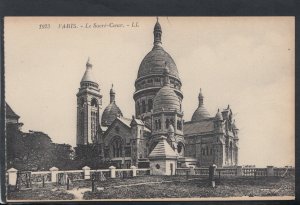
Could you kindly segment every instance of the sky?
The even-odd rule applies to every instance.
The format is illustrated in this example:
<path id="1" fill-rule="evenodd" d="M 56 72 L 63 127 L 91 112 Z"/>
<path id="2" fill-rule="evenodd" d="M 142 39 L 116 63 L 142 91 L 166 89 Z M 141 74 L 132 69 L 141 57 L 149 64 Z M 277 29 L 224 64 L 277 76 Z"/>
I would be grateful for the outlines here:
<path id="1" fill-rule="evenodd" d="M 184 119 L 189 121 L 198 104 L 198 94 L 201 87 L 204 98 L 204 105 L 213 117 L 216 113 L 218 108 L 223 109 L 230 103 L 237 126 L 240 130 L 239 141 L 239 161 L 240 165 L 253 164 L 259 167 L 269 165 L 279 166 L 294 165 L 295 117 L 294 93 L 295 81 L 295 45 L 294 17 L 158 17 L 162 30 L 162 46 L 173 58 L 177 66 L 182 83 Z M 34 130 L 47 133 L 55 143 L 65 143 L 76 146 L 76 96 L 88 57 L 93 65 L 93 73 L 99 84 L 103 98 L 103 110 L 109 103 L 109 90 L 113 82 L 116 93 L 116 101 L 124 116 L 130 118 L 134 113 L 134 84 L 141 61 L 153 47 L 153 28 L 157 17 L 6 17 L 4 26 L 5 54 L 5 92 L 6 100 L 15 112 L 21 116 L 20 121 L 24 123 L 22 131 Z M 76 28 L 62 28 L 67 24 L 75 24 Z"/>

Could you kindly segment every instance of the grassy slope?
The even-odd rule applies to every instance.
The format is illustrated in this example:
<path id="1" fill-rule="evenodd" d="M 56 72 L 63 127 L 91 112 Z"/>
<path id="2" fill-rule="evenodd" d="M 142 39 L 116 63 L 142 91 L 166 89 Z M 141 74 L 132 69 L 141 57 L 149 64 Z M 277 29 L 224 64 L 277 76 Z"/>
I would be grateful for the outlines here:
<path id="1" fill-rule="evenodd" d="M 256 196 L 294 196 L 295 184 L 295 178 L 293 177 L 282 178 L 278 177 L 265 177 L 254 179 L 251 177 L 235 178 L 225 178 L 220 181 L 216 180 L 216 188 L 211 188 L 209 181 L 205 178 L 191 180 L 187 181 L 185 176 L 145 176 L 141 177 L 124 179 L 111 179 L 107 181 L 95 183 L 97 187 L 105 187 L 104 191 L 98 191 L 94 193 L 88 191 L 84 195 L 84 199 L 101 199 L 150 198 L 174 198 L 178 197 L 182 198 L 189 197 L 211 197 Z M 34 189 L 14 192 L 10 192 L 8 195 L 8 199 L 15 200 L 29 199 L 38 200 L 58 200 L 68 200 L 73 199 L 73 195 L 65 192 L 66 186 L 62 186 L 58 189 L 53 185 L 48 184 L 45 188 L 40 188 L 34 187 Z M 72 188 L 91 188 L 91 181 L 84 180 L 86 181 L 78 181 L 69 186 Z M 136 184 L 139 183 L 147 183 L 142 185 L 115 188 L 114 186 L 123 185 Z M 158 184 L 151 184 L 146 182 L 162 182 Z M 171 182 L 163 182 L 164 181 L 173 181 Z"/>

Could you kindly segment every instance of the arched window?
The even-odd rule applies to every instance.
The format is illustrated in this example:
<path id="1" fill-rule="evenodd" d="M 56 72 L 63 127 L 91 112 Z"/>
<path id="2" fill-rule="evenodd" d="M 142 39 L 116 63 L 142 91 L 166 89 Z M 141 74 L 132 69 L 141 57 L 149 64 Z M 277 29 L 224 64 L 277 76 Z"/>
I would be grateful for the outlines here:
<path id="1" fill-rule="evenodd" d="M 111 151 L 112 157 L 122 157 L 122 140 L 120 138 L 116 138 L 112 141 L 111 146 Z"/>
<path id="2" fill-rule="evenodd" d="M 98 117 L 98 112 L 92 111 L 91 114 L 91 138 L 94 143 L 97 139 L 97 133 Z"/>
<path id="3" fill-rule="evenodd" d="M 149 99 L 148 102 L 148 110 L 150 113 L 153 108 L 153 103 L 152 99 Z"/>
<path id="4" fill-rule="evenodd" d="M 146 105 L 144 99 L 142 102 L 142 113 L 145 113 L 146 111 Z"/>
<path id="5" fill-rule="evenodd" d="M 170 123 L 169 119 L 167 119 L 165 123 L 166 128 L 168 128 Z"/>
<path id="6" fill-rule="evenodd" d="M 94 97 L 91 102 L 91 106 L 96 107 L 98 107 L 98 103 L 96 99 Z"/>
<path id="7" fill-rule="evenodd" d="M 80 116 L 80 134 L 83 138 L 84 134 L 84 111 L 81 111 Z"/>
<path id="8" fill-rule="evenodd" d="M 232 149 L 233 149 L 232 142 L 230 142 L 229 153 L 229 158 L 231 161 L 232 163 L 233 155 L 232 152 L 233 154 Z"/>
<path id="9" fill-rule="evenodd" d="M 158 128 L 161 129 L 161 121 L 162 120 L 158 119 Z"/>
<path id="10" fill-rule="evenodd" d="M 179 120 L 177 122 L 177 128 L 178 130 L 182 130 L 182 122 L 183 121 Z"/>
<path id="11" fill-rule="evenodd" d="M 80 106 L 83 107 L 84 105 L 84 99 L 82 97 L 80 100 Z"/>
<path id="12" fill-rule="evenodd" d="M 179 142 L 177 146 L 177 151 L 180 156 L 182 156 L 184 152 L 184 147 L 183 143 Z"/>
<path id="13" fill-rule="evenodd" d="M 170 122 L 170 124 L 174 125 L 172 126 L 175 127 L 174 124 L 174 119 L 171 119 Z"/>
<path id="14" fill-rule="evenodd" d="M 139 115 L 140 113 L 140 106 L 139 102 L 136 102 L 136 114 Z"/>

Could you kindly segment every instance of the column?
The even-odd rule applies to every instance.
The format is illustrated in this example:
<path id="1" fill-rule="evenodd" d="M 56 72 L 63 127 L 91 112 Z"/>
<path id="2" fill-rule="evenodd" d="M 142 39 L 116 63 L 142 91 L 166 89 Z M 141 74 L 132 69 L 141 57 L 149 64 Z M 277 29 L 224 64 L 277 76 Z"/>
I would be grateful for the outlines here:
<path id="1" fill-rule="evenodd" d="M 86 166 L 82 168 L 84 175 L 84 179 L 90 179 L 90 167 Z"/>
<path id="2" fill-rule="evenodd" d="M 7 170 L 8 176 L 8 185 L 15 186 L 16 186 L 17 176 L 17 171 L 19 171 L 13 168 L 10 168 L 12 169 Z"/>
<path id="3" fill-rule="evenodd" d="M 178 129 L 177 124 L 177 111 L 175 111 L 174 124 L 174 130 L 176 134 Z"/>
<path id="4" fill-rule="evenodd" d="M 274 176 L 274 167 L 272 166 L 267 166 L 267 176 Z"/>
<path id="5" fill-rule="evenodd" d="M 130 167 L 132 170 L 132 176 L 135 177 L 137 172 L 136 168 L 137 170 L 136 166 L 132 166 Z"/>
<path id="6" fill-rule="evenodd" d="M 51 176 L 51 182 L 56 182 L 57 181 L 57 177 L 58 171 L 59 169 L 55 167 L 51 167 L 53 168 L 50 168 Z"/>
<path id="7" fill-rule="evenodd" d="M 242 166 L 237 166 L 237 176 L 242 176 L 243 172 L 242 170 Z"/>
<path id="8" fill-rule="evenodd" d="M 116 167 L 112 166 L 109 167 L 111 174 L 111 178 L 115 178 L 116 176 Z"/>

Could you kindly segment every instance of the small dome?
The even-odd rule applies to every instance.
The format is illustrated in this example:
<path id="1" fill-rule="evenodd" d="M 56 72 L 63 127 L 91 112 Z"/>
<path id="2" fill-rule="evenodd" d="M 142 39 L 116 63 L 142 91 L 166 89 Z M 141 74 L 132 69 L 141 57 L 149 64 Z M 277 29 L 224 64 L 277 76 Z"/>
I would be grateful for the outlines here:
<path id="1" fill-rule="evenodd" d="M 163 110 L 176 110 L 180 111 L 180 102 L 179 98 L 176 94 L 173 89 L 168 86 L 163 86 L 156 95 L 154 99 L 153 106 L 153 111 L 156 112 Z"/>
<path id="2" fill-rule="evenodd" d="M 218 111 L 215 117 L 216 120 L 223 120 L 221 113 L 219 112 L 219 108 Z"/>
<path id="3" fill-rule="evenodd" d="M 203 102 L 204 100 L 204 98 L 201 90 L 200 88 L 200 92 L 198 96 L 199 104 L 198 108 L 197 108 L 193 114 L 191 121 L 199 121 L 210 117 L 210 114 L 209 113 L 204 106 Z"/>
<path id="4" fill-rule="evenodd" d="M 165 64 L 165 68 L 163 70 L 164 78 L 164 85 L 158 92 L 154 98 L 153 105 L 153 110 L 154 112 L 158 112 L 162 110 L 166 110 L 168 111 L 172 110 L 172 111 L 176 110 L 178 111 L 182 110 L 180 108 L 181 106 L 179 97 L 178 97 L 174 91 L 170 86 L 169 75 L 170 71 L 169 67 L 166 62 Z"/>
<path id="5" fill-rule="evenodd" d="M 122 116 L 123 116 L 123 115 L 120 109 L 116 104 L 114 101 L 112 102 L 104 109 L 101 120 L 101 124 L 104 126 L 108 126 L 112 124 L 112 123 L 117 117 Z"/>
<path id="6" fill-rule="evenodd" d="M 198 107 L 193 114 L 191 121 L 199 121 L 210 117 L 210 114 L 209 113 L 203 105 L 202 105 Z"/>

